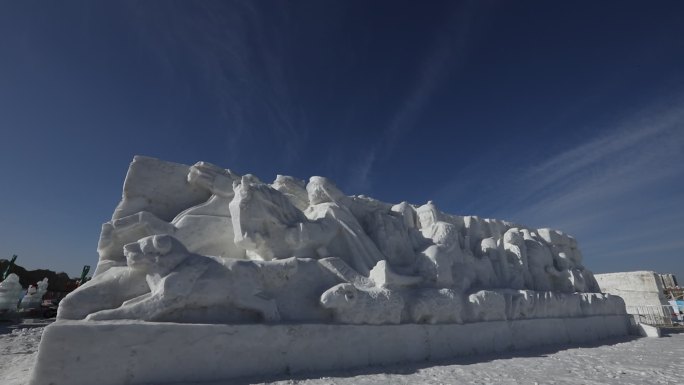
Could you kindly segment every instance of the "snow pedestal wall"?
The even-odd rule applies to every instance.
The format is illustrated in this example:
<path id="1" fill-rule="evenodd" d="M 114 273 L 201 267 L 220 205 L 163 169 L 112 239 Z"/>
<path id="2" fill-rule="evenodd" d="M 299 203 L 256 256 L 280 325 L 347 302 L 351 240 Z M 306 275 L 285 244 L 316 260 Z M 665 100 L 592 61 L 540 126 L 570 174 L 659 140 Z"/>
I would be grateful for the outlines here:
<path id="1" fill-rule="evenodd" d="M 172 380 L 213 380 L 239 376 L 341 368 L 434 358 L 562 342 L 578 342 L 627 333 L 624 302 L 618 297 L 600 293 L 594 276 L 585 266 L 575 239 L 557 230 L 529 228 L 504 221 L 450 215 L 439 211 L 431 201 L 418 207 L 404 202 L 394 205 L 361 196 L 346 196 L 328 179 L 314 176 L 307 182 L 281 175 L 271 184 L 203 162 L 188 166 L 137 156 L 128 170 L 122 199 L 111 220 L 103 225 L 98 247 L 100 259 L 94 277 L 60 303 L 57 322 L 47 328 L 31 384 L 92 383 L 78 368 L 86 360 L 89 367 L 126 368 L 104 377 L 117 378 L 118 383 L 162 382 L 173 372 Z M 179 361 L 181 354 L 193 357 Z"/>
<path id="2" fill-rule="evenodd" d="M 596 316 L 583 318 L 560 318 L 436 325 L 413 324 L 393 325 L 333 325 L 317 324 L 289 325 L 206 325 L 121 321 L 114 323 L 71 321 L 54 324 L 45 329 L 32 385 L 111 385 L 225 380 L 237 377 L 279 375 L 354 368 L 398 363 L 427 361 L 459 356 L 506 351 L 544 345 L 584 343 L 627 334 L 627 322 L 625 316 Z"/>

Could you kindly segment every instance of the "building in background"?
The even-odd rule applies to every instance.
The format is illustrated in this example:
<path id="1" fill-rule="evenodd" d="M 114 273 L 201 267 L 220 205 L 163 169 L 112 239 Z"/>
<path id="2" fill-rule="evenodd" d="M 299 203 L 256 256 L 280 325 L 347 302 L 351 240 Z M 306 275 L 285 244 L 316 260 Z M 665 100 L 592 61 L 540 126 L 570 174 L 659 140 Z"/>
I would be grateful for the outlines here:
<path id="1" fill-rule="evenodd" d="M 678 285 L 676 277 L 671 274 L 660 274 L 663 285 L 665 296 L 671 306 L 672 306 L 678 322 L 684 322 L 684 289 Z"/>
<path id="2" fill-rule="evenodd" d="M 677 285 L 676 277 L 671 274 L 661 274 L 651 271 L 637 271 L 633 272 L 625 272 L 601 274 L 594 275 L 603 292 L 622 297 L 625 302 L 627 312 L 633 315 L 638 322 L 654 325 L 671 325 L 674 319 L 681 321 L 680 307 L 677 302 L 671 303 L 671 295 L 678 292 L 681 300 L 681 289 Z M 684 311 L 684 302 L 681 302 L 682 308 Z"/>

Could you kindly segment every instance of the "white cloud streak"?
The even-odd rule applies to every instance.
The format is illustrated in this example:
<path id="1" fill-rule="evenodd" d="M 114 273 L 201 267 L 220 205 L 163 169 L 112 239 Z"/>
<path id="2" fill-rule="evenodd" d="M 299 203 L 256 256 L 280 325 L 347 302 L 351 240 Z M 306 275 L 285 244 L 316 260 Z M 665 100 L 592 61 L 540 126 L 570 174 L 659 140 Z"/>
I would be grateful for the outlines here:
<path id="1" fill-rule="evenodd" d="M 370 189 L 372 185 L 371 180 L 371 173 L 373 164 L 375 161 L 376 155 L 375 151 L 370 151 L 364 155 L 366 156 L 361 157 L 357 165 L 353 168 L 354 172 L 348 184 L 349 189 L 348 193 L 352 194 L 367 193 Z"/>
<path id="2" fill-rule="evenodd" d="M 393 154 L 399 142 L 414 129 L 417 121 L 434 94 L 444 82 L 447 75 L 456 73 L 465 62 L 467 49 L 471 39 L 472 20 L 477 6 L 476 2 L 464 2 L 458 9 L 454 10 L 445 30 L 441 30 L 442 36 L 438 39 L 418 71 L 417 79 L 414 86 L 399 105 L 394 115 L 389 119 L 388 123 L 376 145 L 370 151 L 371 155 L 365 158 L 370 161 L 363 164 L 365 170 L 355 170 L 354 172 L 364 171 L 365 178 L 370 177 L 376 161 L 385 160 Z M 370 188 L 370 179 L 363 184 Z"/>
<path id="3" fill-rule="evenodd" d="M 600 271 L 621 271 L 636 267 L 644 269 L 668 269 L 676 273 L 684 273 L 676 262 L 684 249 L 681 239 L 684 232 L 684 106 L 684 98 L 664 103 L 662 108 L 648 108 L 611 126 L 604 126 L 597 130 L 599 134 L 562 152 L 531 165 L 521 165 L 520 171 L 504 173 L 481 167 L 497 161 L 481 162 L 474 158 L 461 168 L 457 176 L 434 195 L 436 200 L 462 204 L 474 212 L 459 213 L 491 216 L 535 227 L 552 227 L 568 232 L 577 238 L 591 268 Z"/>
<path id="4" fill-rule="evenodd" d="M 531 197 L 538 197 L 535 202 L 520 209 L 511 211 L 513 217 L 529 217 L 548 220 L 555 217 L 555 221 L 573 221 L 580 223 L 586 214 L 595 215 L 599 212 L 608 212 L 621 209 L 611 204 L 595 207 L 597 203 L 615 201 L 625 196 L 656 185 L 666 179 L 682 174 L 684 161 L 684 108 L 677 107 L 663 114 L 637 117 L 636 123 L 624 124 L 609 133 L 593 139 L 530 168 L 514 181 L 517 190 L 515 195 L 518 202 L 526 202 Z M 586 207 L 593 207 L 593 211 L 587 214 Z M 558 214 L 567 214 L 566 219 L 562 219 Z"/>
<path id="5" fill-rule="evenodd" d="M 673 240 L 668 242 L 651 244 L 646 243 L 639 247 L 630 247 L 625 249 L 621 248 L 614 248 L 609 251 L 601 252 L 601 258 L 613 258 L 617 257 L 622 258 L 632 256 L 649 258 L 648 257 L 664 253 L 681 254 L 681 250 L 684 250 L 684 240 Z"/>
<path id="6" fill-rule="evenodd" d="M 641 169 L 648 168 L 650 172 L 667 173 L 668 170 L 654 169 L 657 165 L 668 166 L 664 159 L 676 155 L 677 148 L 670 145 L 682 140 L 680 134 L 677 138 L 677 127 L 681 127 L 684 116 L 684 109 L 676 109 L 656 118 L 642 118 L 635 123 L 627 124 L 612 132 L 594 139 L 549 159 L 538 165 L 532 167 L 520 176 L 520 180 L 530 187 L 528 193 L 533 194 L 555 184 L 564 184 L 567 180 L 583 179 L 591 172 L 599 174 L 601 178 L 609 177 L 620 183 L 625 182 L 619 178 L 628 178 Z M 600 192 L 605 193 L 607 186 L 604 185 Z M 630 183 L 640 183 L 637 178 Z"/>
<path id="7" fill-rule="evenodd" d="M 160 7 L 144 3 L 136 3 L 131 11 L 140 35 L 156 53 L 163 68 L 175 82 L 187 80 L 194 83 L 198 75 L 214 99 L 226 131 L 226 156 L 233 159 L 240 155 L 241 145 L 247 135 L 254 131 L 270 131 L 269 137 L 278 142 L 283 162 L 290 163 L 296 159 L 307 138 L 308 130 L 301 123 L 303 113 L 293 89 L 294 81 L 287 72 L 292 61 L 288 55 L 287 48 L 293 36 L 289 33 L 292 21 L 282 3 L 269 4 L 269 12 L 276 15 L 267 21 L 263 19 L 263 11 L 256 2 L 239 2 L 167 3 Z M 255 122 L 263 119 L 265 127 L 254 127 Z M 187 83 L 184 88 L 192 89 Z"/>
<path id="8" fill-rule="evenodd" d="M 529 168 L 516 180 L 511 182 L 509 207 L 502 210 L 504 217 L 528 225 L 558 228 L 576 236 L 588 260 L 589 267 L 601 271 L 622 271 L 636 268 L 656 270 L 665 269 L 681 275 L 681 268 L 675 261 L 684 248 L 681 238 L 684 233 L 684 219 L 682 212 L 684 201 L 684 103 L 664 110 L 644 112 L 605 134 L 601 135 Z"/>

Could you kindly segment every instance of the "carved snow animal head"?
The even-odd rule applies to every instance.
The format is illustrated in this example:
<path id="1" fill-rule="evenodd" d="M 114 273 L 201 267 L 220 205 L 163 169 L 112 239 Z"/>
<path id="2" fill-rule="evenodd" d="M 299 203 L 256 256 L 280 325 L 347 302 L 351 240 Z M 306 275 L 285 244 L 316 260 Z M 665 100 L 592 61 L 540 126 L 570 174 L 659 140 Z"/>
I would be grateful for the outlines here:
<path id="1" fill-rule="evenodd" d="M 190 253 L 180 241 L 169 235 L 164 235 L 149 236 L 141 239 L 136 242 L 130 243 L 124 246 L 124 253 L 126 257 L 128 266 L 133 269 L 149 272 L 154 272 L 165 273 L 171 270 Z"/>
<path id="2" fill-rule="evenodd" d="M 199 162 L 190 167 L 187 177 L 187 181 L 192 184 L 202 187 L 210 191 L 214 194 L 224 196 L 233 196 L 233 181 L 237 180 L 238 176 L 234 174 L 229 170 L 220 167 L 206 162 Z"/>
<path id="3" fill-rule="evenodd" d="M 277 175 L 276 179 L 271 186 L 285 195 L 299 210 L 304 211 L 309 205 L 309 201 L 305 182 L 290 176 L 281 175 Z"/>
<path id="4" fill-rule="evenodd" d="M 421 228 L 425 228 L 429 227 L 433 224 L 440 220 L 439 215 L 437 208 L 432 201 L 428 201 L 426 204 L 419 207 L 416 210 Z"/>
<path id="5" fill-rule="evenodd" d="M 348 307 L 351 307 L 356 302 L 359 290 L 350 283 L 341 283 L 327 290 L 321 295 L 320 302 L 324 308 L 333 309 Z"/>
<path id="6" fill-rule="evenodd" d="M 312 176 L 309 181 L 306 187 L 310 204 L 312 205 L 331 202 L 340 203 L 344 204 L 349 198 L 337 188 L 332 181 L 324 177 L 316 176 Z"/>

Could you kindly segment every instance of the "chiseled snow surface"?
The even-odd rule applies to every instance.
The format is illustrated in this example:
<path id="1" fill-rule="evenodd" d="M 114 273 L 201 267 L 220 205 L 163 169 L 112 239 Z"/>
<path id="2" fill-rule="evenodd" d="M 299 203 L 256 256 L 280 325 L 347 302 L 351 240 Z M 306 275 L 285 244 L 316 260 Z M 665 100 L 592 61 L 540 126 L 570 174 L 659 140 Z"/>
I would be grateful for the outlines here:
<path id="1" fill-rule="evenodd" d="M 337 385 L 416 384 L 618 384 L 684 384 L 684 334 L 673 334 L 662 338 L 625 338 L 602 342 L 605 344 L 588 347 L 559 347 L 521 351 L 504 354 L 463 358 L 429 364 L 392 366 L 326 374 L 309 379 L 299 376 L 295 379 L 267 382 L 268 384 Z M 34 361 L 43 328 L 9 330 L 0 326 L 0 385 L 24 385 L 28 383 L 29 373 Z M 226 385 L 235 381 L 222 383 L 182 384 L 187 385 Z M 251 384 L 249 380 L 237 383 Z"/>

